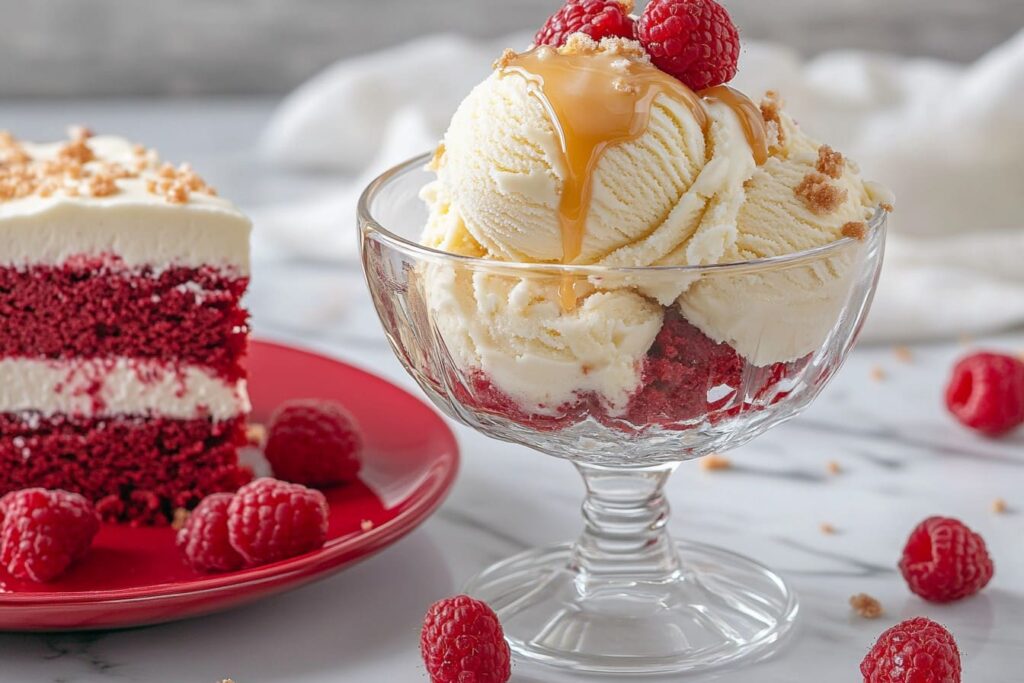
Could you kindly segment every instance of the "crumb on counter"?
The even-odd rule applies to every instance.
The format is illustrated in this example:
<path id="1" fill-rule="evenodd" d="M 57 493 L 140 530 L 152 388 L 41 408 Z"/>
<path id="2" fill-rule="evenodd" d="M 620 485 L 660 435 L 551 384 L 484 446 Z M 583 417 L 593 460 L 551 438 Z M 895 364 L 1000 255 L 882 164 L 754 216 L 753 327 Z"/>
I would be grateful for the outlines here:
<path id="1" fill-rule="evenodd" d="M 717 454 L 710 454 L 701 459 L 701 468 L 705 471 L 715 471 L 732 469 L 733 466 L 732 461 L 724 456 Z"/>
<path id="2" fill-rule="evenodd" d="M 893 348 L 893 353 L 897 360 L 903 363 L 909 363 L 913 361 L 913 354 L 910 348 L 906 346 L 897 346 Z"/>
<path id="3" fill-rule="evenodd" d="M 838 461 L 834 460 L 829 460 L 826 466 L 828 473 L 832 475 L 836 475 L 841 474 L 843 470 L 841 465 Z"/>
<path id="4" fill-rule="evenodd" d="M 851 607 L 858 616 L 868 619 L 875 619 L 881 617 L 884 611 L 880 602 L 873 597 L 864 593 L 860 593 L 853 596 L 848 600 Z"/>
<path id="5" fill-rule="evenodd" d="M 834 535 L 839 532 L 836 527 L 832 523 L 824 522 L 820 524 L 819 528 L 822 533 L 828 535 Z"/>
<path id="6" fill-rule="evenodd" d="M 1005 514 L 1009 511 L 1009 507 L 1005 499 L 1000 497 L 993 500 L 991 505 L 991 509 L 993 513 L 998 514 Z"/>
<path id="7" fill-rule="evenodd" d="M 881 382 L 887 379 L 887 374 L 885 370 L 880 365 L 876 365 L 872 367 L 870 375 L 871 379 L 876 382 Z"/>

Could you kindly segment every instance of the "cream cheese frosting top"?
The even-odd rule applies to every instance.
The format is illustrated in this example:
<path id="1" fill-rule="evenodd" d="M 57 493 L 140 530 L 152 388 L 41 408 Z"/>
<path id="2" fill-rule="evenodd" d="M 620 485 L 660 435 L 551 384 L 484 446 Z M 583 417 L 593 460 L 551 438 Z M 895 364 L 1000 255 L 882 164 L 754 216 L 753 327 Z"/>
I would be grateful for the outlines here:
<path id="1" fill-rule="evenodd" d="M 37 264 L 59 265 L 74 257 L 111 257 L 128 267 L 152 266 L 158 269 L 173 265 L 189 267 L 212 266 L 245 276 L 249 270 L 249 238 L 252 222 L 230 202 L 220 197 L 186 165 L 176 167 L 161 162 L 156 152 L 116 136 L 80 137 L 67 141 L 44 144 L 19 143 L 8 135 L 0 135 L 0 265 L 19 267 Z"/>

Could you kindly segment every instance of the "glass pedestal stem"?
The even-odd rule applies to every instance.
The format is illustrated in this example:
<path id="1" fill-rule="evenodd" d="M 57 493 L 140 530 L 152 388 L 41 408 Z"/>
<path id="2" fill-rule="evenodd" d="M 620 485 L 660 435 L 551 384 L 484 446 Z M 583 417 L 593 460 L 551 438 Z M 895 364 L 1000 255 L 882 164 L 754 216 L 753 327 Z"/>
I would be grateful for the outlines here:
<path id="1" fill-rule="evenodd" d="M 681 566 L 676 547 L 669 536 L 667 528 L 670 515 L 669 506 L 663 490 L 665 484 L 678 465 L 672 464 L 643 468 L 608 468 L 582 464 L 576 464 L 586 484 L 586 497 L 582 507 L 585 527 L 573 550 L 569 568 L 577 573 L 577 587 L 583 595 L 608 588 L 610 583 L 624 581 L 633 586 L 638 581 L 659 583 L 675 581 L 681 579 Z"/>

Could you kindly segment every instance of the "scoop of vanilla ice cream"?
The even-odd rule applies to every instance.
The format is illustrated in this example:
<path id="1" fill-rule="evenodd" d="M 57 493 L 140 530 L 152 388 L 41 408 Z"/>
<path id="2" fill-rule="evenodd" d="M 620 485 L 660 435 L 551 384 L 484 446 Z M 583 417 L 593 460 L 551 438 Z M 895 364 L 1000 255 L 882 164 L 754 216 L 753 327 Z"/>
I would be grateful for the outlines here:
<path id="1" fill-rule="evenodd" d="M 832 255 L 806 263 L 747 274 L 711 273 L 692 285 L 678 300 L 683 316 L 714 340 L 728 343 L 756 366 L 798 359 L 820 348 L 837 319 L 850 291 L 850 278 L 857 276 L 866 248 L 863 242 L 854 242 L 837 249 Z M 830 244 L 842 238 L 843 225 L 871 220 L 880 202 L 887 199 L 880 190 L 862 180 L 851 162 L 832 156 L 822 160 L 822 146 L 802 132 L 785 113 L 777 121 L 781 131 L 780 142 L 767 162 L 756 169 L 745 185 L 744 202 L 738 214 L 736 240 L 727 248 L 723 262 L 737 262 L 785 255 Z M 812 175 L 816 174 L 825 196 L 805 199 L 796 190 Z M 814 203 L 834 197 L 827 207 Z M 819 168 L 825 168 L 838 178 L 820 173 Z"/>
<path id="2" fill-rule="evenodd" d="M 640 379 L 643 359 L 661 327 L 664 309 L 630 289 L 595 293 L 585 298 L 573 312 L 563 312 L 558 299 L 559 276 L 522 277 L 475 270 L 470 266 L 438 263 L 425 266 L 423 293 L 435 325 L 453 362 L 461 370 L 478 369 L 525 411 L 538 415 L 557 415 L 562 406 L 576 402 L 579 394 L 592 392 L 604 402 L 611 413 L 623 410 Z"/>
<path id="3" fill-rule="evenodd" d="M 636 139 L 610 147 L 601 156 L 591 177 L 591 196 L 580 255 L 573 263 L 637 266 L 718 262 L 733 237 L 736 216 L 743 199 L 743 182 L 754 169 L 753 157 L 738 118 L 726 105 L 710 105 L 711 126 L 707 136 L 687 104 L 661 93 L 653 101 L 647 130 Z M 441 189 L 423 195 L 436 214 L 438 201 L 445 204 L 490 258 L 510 261 L 557 263 L 563 258 L 563 244 L 558 209 L 566 172 L 558 131 L 541 99 L 532 91 L 537 86 L 518 75 L 497 71 L 474 89 L 454 114 L 434 166 Z M 678 295 L 678 291 L 658 296 L 668 302 Z M 616 41 L 608 41 L 608 49 L 621 49 Z"/>

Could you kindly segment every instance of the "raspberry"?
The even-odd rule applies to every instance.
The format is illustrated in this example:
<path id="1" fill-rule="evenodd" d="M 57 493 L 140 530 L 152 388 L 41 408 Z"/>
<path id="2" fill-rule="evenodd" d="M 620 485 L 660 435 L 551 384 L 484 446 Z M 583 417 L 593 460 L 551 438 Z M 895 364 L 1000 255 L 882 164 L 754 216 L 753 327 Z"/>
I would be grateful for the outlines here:
<path id="1" fill-rule="evenodd" d="M 964 425 L 990 436 L 999 436 L 1013 430 L 1024 422 L 1024 362 L 1014 357 L 995 353 L 976 353 L 961 359 L 954 367 L 952 377 L 946 389 L 946 403 L 949 410 Z"/>
<path id="2" fill-rule="evenodd" d="M 92 504 L 81 495 L 61 490 L 48 490 L 40 488 L 29 488 L 9 493 L 0 500 L 0 514 L 4 515 L 0 530 L 0 562 L 12 576 L 37 582 L 45 582 L 55 579 L 86 554 L 99 528 L 99 518 Z"/>
<path id="3" fill-rule="evenodd" d="M 977 593 L 988 584 L 995 571 L 983 538 L 956 519 L 937 517 L 930 517 L 917 526 L 912 532 L 903 551 L 899 567 L 912 592 L 927 600 L 934 602 L 951 602 Z"/>
<path id="4" fill-rule="evenodd" d="M 653 63 L 662 70 L 672 75 L 694 90 L 701 90 L 730 81 L 736 75 L 739 52 L 739 39 L 738 32 L 727 11 L 714 0 L 651 0 L 636 25 L 637 35 L 650 55 Z"/>
<path id="5" fill-rule="evenodd" d="M 511 676 L 510 652 L 497 616 L 487 604 L 464 595 L 437 601 L 428 609 L 421 634 L 421 652 L 432 683 L 505 683 Z"/>
<path id="6" fill-rule="evenodd" d="M 361 468 L 360 457 L 363 445 L 362 438 L 353 419 L 343 407 L 331 401 L 297 400 L 285 403 L 272 415 L 265 454 L 277 478 L 310 486 L 323 487 L 353 481 Z"/>
<path id="7" fill-rule="evenodd" d="M 860 668 L 864 683 L 961 683 L 960 653 L 953 637 L 944 627 L 924 617 L 917 617 L 897 624 L 883 633 L 861 663 Z"/>
<path id="8" fill-rule="evenodd" d="M 557 47 L 563 45 L 572 33 L 583 33 L 598 41 L 607 37 L 621 37 L 630 39 L 634 38 L 634 20 L 628 16 L 629 6 L 616 0 L 568 0 L 565 5 L 547 20 L 534 39 L 534 45 L 547 45 Z"/>
<path id="9" fill-rule="evenodd" d="M 244 486 L 236 493 L 229 505 L 227 526 L 230 543 L 249 564 L 258 565 L 270 563 L 305 553 L 321 547 L 325 542 L 328 525 L 328 505 L 322 493 L 301 485 L 268 478 L 262 478 Z"/>
<path id="10" fill-rule="evenodd" d="M 204 498 L 189 516 L 185 524 L 178 533 L 177 542 L 190 566 L 200 572 L 229 571 L 241 568 L 244 562 L 240 554 L 230 545 L 228 534 L 228 508 L 234 496 L 229 493 L 215 493 Z"/>

